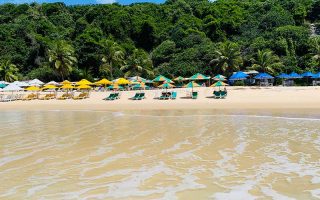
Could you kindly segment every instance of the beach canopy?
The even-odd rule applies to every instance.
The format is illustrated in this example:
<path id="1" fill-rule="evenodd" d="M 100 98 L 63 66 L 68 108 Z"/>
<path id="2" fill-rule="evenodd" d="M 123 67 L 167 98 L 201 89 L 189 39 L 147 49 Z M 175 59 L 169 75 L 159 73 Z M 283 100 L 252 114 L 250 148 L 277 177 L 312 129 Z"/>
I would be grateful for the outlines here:
<path id="1" fill-rule="evenodd" d="M 94 83 L 97 85 L 109 85 L 113 83 L 107 79 L 104 78 Z"/>
<path id="2" fill-rule="evenodd" d="M 116 79 L 115 82 L 116 84 L 121 85 L 126 85 L 132 83 L 130 81 L 124 78 L 118 78 L 120 79 Z"/>
<path id="3" fill-rule="evenodd" d="M 187 80 L 181 76 L 176 77 L 174 80 L 177 81 L 182 81 Z"/>
<path id="4" fill-rule="evenodd" d="M 200 73 L 196 73 L 196 74 L 190 77 L 189 80 L 208 80 L 211 78 Z"/>
<path id="5" fill-rule="evenodd" d="M 289 75 L 291 79 L 299 79 L 303 77 L 295 72 L 293 72 L 289 74 Z"/>
<path id="6" fill-rule="evenodd" d="M 54 85 L 44 85 L 46 86 L 42 88 L 42 90 L 53 89 L 57 89 L 58 87 Z"/>
<path id="7" fill-rule="evenodd" d="M 54 81 L 51 81 L 47 83 L 46 82 L 45 86 L 49 85 L 53 85 L 56 86 L 60 85 L 60 84 Z"/>
<path id="8" fill-rule="evenodd" d="M 29 86 L 31 87 L 27 87 L 26 90 L 29 91 L 38 91 L 41 89 L 39 87 L 35 86 Z"/>
<path id="9" fill-rule="evenodd" d="M 64 89 L 72 89 L 75 87 L 70 84 L 65 84 L 61 87 L 59 88 Z"/>
<path id="10" fill-rule="evenodd" d="M 77 82 L 76 81 L 76 85 L 89 85 L 93 84 L 93 83 L 85 79 L 83 79 L 81 80 Z"/>
<path id="11" fill-rule="evenodd" d="M 311 72 L 310 71 L 306 72 L 300 75 L 303 77 L 312 77 L 315 75 Z"/>
<path id="12" fill-rule="evenodd" d="M 226 79 L 226 77 L 222 75 L 218 74 L 219 75 L 216 75 L 213 79 L 217 81 L 225 81 Z"/>
<path id="13" fill-rule="evenodd" d="M 219 81 L 210 86 L 211 87 L 216 87 L 227 86 L 229 85 L 221 81 Z"/>
<path id="14" fill-rule="evenodd" d="M 159 86 L 158 87 L 160 88 L 167 89 L 175 87 L 174 86 L 174 85 L 167 82 Z"/>
<path id="15" fill-rule="evenodd" d="M 274 77 L 267 73 L 260 73 L 253 78 L 255 79 L 263 80 L 266 79 L 274 79 Z"/>
<path id="16" fill-rule="evenodd" d="M 31 85 L 27 83 L 22 81 L 15 81 L 12 83 L 20 87 L 27 87 Z"/>
<path id="17" fill-rule="evenodd" d="M 73 84 L 69 81 L 67 80 L 64 80 L 64 81 L 60 83 L 64 85 L 67 84 Z"/>
<path id="18" fill-rule="evenodd" d="M 292 77 L 290 76 L 289 75 L 285 73 L 283 73 L 279 74 L 278 76 L 275 76 L 278 78 L 285 79 L 289 79 Z"/>
<path id="19" fill-rule="evenodd" d="M 38 79 L 34 79 L 28 82 L 30 85 L 42 85 L 45 83 L 43 82 Z"/>
<path id="20" fill-rule="evenodd" d="M 77 86 L 76 89 L 91 89 L 91 86 L 84 84 Z"/>
<path id="21" fill-rule="evenodd" d="M 228 79 L 234 81 L 239 80 L 243 80 L 247 79 L 247 78 L 249 75 L 241 71 L 239 71 L 235 73 Z"/>
<path id="22" fill-rule="evenodd" d="M 154 79 L 153 78 L 153 82 L 162 82 L 173 83 L 173 81 L 166 77 L 162 75 L 160 75 Z"/>
<path id="23" fill-rule="evenodd" d="M 3 91 L 23 91 L 24 89 L 17 85 L 13 83 L 10 84 L 6 86 L 6 87 L 1 90 Z"/>

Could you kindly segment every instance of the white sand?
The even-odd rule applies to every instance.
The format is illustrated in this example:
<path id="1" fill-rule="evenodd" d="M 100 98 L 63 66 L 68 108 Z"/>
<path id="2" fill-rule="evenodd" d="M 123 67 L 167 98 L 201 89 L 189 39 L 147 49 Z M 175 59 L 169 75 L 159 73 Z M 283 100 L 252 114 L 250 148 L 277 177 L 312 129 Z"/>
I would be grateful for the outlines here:
<path id="1" fill-rule="evenodd" d="M 215 109 L 219 110 L 234 109 L 298 109 L 320 109 L 320 87 L 273 87 L 269 88 L 251 87 L 228 87 L 228 95 L 226 99 L 213 99 L 212 96 L 213 88 L 195 88 L 199 93 L 198 99 L 185 99 L 186 91 L 190 91 L 190 89 L 172 89 L 178 92 L 177 100 L 162 100 L 154 99 L 154 97 L 159 96 L 162 90 L 146 90 L 146 99 L 139 101 L 128 100 L 134 95 L 136 91 L 127 91 L 121 92 L 121 99 L 113 101 L 104 101 L 102 99 L 109 95 L 110 92 L 91 92 L 90 99 L 80 100 L 38 100 L 26 101 L 0 102 L 0 109 L 3 110 L 170 110 L 177 109 L 181 110 L 194 109 Z"/>

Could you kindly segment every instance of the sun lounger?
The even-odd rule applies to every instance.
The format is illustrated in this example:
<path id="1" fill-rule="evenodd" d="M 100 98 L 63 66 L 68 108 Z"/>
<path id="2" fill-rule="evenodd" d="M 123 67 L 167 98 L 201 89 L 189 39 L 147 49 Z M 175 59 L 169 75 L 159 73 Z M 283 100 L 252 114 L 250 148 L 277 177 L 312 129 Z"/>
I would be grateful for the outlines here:
<path id="1" fill-rule="evenodd" d="M 169 100 L 171 95 L 171 94 L 167 92 L 168 93 L 162 93 L 162 95 L 158 98 L 161 100 Z"/>
<path id="2" fill-rule="evenodd" d="M 119 95 L 119 93 L 111 93 L 109 96 L 104 99 L 105 100 L 115 100 L 120 98 Z"/>
<path id="3" fill-rule="evenodd" d="M 2 102 L 6 102 L 13 101 L 13 95 L 6 95 L 8 96 L 3 96 L 0 101 Z"/>
<path id="4" fill-rule="evenodd" d="M 71 94 L 64 93 L 63 95 L 57 98 L 57 100 L 65 100 L 71 98 Z"/>
<path id="5" fill-rule="evenodd" d="M 137 100 L 141 100 L 145 98 L 145 93 L 139 93 L 139 96 L 135 99 Z"/>
<path id="6" fill-rule="evenodd" d="M 197 99 L 198 97 L 198 92 L 192 92 L 192 99 Z"/>
<path id="7" fill-rule="evenodd" d="M 37 95 L 32 93 L 32 94 L 27 95 L 27 96 L 22 98 L 21 100 L 25 101 L 32 100 L 36 99 Z"/>
<path id="8" fill-rule="evenodd" d="M 170 99 L 175 100 L 177 97 L 177 92 L 172 92 L 171 97 L 170 95 Z"/>
<path id="9" fill-rule="evenodd" d="M 137 99 L 140 95 L 140 93 L 134 93 L 136 94 L 132 97 L 128 99 L 134 100 L 138 100 Z"/>
<path id="10" fill-rule="evenodd" d="M 37 99 L 41 100 L 48 100 L 52 99 L 52 94 L 47 94 L 44 96 Z"/>
<path id="11" fill-rule="evenodd" d="M 214 91 L 213 94 L 215 99 L 221 99 L 226 97 L 227 96 L 227 92 L 225 91 L 220 91 L 222 90 L 218 91 Z"/>
<path id="12" fill-rule="evenodd" d="M 82 93 L 77 96 L 74 96 L 73 98 L 74 100 L 78 100 L 87 98 L 87 94 L 86 93 Z"/>

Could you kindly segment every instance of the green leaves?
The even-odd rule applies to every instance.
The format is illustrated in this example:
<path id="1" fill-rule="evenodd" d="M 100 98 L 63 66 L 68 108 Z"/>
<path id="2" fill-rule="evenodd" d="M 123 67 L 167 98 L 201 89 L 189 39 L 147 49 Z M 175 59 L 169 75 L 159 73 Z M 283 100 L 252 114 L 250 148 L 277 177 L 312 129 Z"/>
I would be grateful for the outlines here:
<path id="1" fill-rule="evenodd" d="M 0 63 L 0 79 L 8 82 L 12 82 L 16 80 L 18 80 L 18 74 L 19 70 L 16 65 L 12 64 L 10 60 L 6 59 L 8 60 L 1 60 Z"/>

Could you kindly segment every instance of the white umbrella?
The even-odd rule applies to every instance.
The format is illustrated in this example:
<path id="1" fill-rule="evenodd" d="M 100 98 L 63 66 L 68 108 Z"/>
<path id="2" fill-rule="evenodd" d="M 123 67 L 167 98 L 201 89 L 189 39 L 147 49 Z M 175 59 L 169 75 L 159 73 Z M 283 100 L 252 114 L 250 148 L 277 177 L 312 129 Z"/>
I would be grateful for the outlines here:
<path id="1" fill-rule="evenodd" d="M 3 84 L 8 85 L 10 83 L 5 81 L 0 81 L 0 84 Z"/>
<path id="2" fill-rule="evenodd" d="M 20 81 L 15 81 L 12 83 L 20 87 L 26 87 L 30 86 L 28 83 Z"/>
<path id="3" fill-rule="evenodd" d="M 47 83 L 46 82 L 45 86 L 48 85 L 52 85 L 57 86 L 62 84 L 60 84 L 54 81 L 51 81 Z"/>
<path id="4" fill-rule="evenodd" d="M 13 91 L 11 92 L 16 91 L 23 91 L 24 89 L 13 83 L 10 83 L 10 84 L 6 86 L 6 87 L 1 90 L 4 91 Z"/>
<path id="5" fill-rule="evenodd" d="M 34 79 L 28 82 L 30 85 L 43 85 L 44 83 L 38 79 Z"/>

